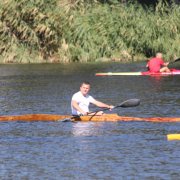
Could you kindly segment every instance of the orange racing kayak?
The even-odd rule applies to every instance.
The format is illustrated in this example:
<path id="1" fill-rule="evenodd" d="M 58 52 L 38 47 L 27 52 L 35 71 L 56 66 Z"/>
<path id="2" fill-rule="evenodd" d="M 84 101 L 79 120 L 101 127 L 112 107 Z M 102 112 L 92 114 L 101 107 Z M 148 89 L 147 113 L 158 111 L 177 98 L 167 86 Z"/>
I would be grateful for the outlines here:
<path id="1" fill-rule="evenodd" d="M 0 116 L 0 120 L 1 122 L 8 121 L 62 121 L 66 120 L 81 121 L 88 122 L 86 121 L 101 122 L 108 122 L 127 121 L 137 121 L 154 122 L 180 122 L 180 117 L 144 117 L 146 118 L 140 117 L 136 117 L 120 116 L 116 114 L 104 114 L 101 116 L 81 116 L 75 117 L 68 115 L 64 115 L 46 114 L 26 114 L 24 115 L 14 115 Z"/>

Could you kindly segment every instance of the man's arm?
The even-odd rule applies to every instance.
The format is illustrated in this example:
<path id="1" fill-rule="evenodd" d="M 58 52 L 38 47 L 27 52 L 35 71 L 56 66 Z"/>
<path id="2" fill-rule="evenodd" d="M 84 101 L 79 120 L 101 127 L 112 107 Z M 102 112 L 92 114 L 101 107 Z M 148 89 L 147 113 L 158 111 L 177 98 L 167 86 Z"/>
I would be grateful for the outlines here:
<path id="1" fill-rule="evenodd" d="M 166 66 L 166 68 L 169 64 L 169 62 L 165 62 L 164 59 L 161 59 L 161 64 L 162 66 Z"/>
<path id="2" fill-rule="evenodd" d="M 95 100 L 91 103 L 97 106 L 102 108 L 106 108 L 113 109 L 114 107 L 114 106 L 106 104 L 102 102 Z"/>
<path id="3" fill-rule="evenodd" d="M 87 112 L 83 111 L 79 106 L 77 102 L 74 100 L 73 99 L 71 103 L 73 107 L 74 108 L 82 114 L 85 115 L 87 115 Z"/>
<path id="4" fill-rule="evenodd" d="M 165 63 L 162 65 L 167 66 L 169 65 L 169 62 L 163 62 Z"/>

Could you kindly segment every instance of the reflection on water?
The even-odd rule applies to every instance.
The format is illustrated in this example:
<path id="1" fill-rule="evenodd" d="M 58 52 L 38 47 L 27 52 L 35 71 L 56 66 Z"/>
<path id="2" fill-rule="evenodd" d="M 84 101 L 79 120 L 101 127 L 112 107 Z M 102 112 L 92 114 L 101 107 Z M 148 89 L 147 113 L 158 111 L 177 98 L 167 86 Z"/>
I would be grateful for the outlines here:
<path id="1" fill-rule="evenodd" d="M 90 122 L 86 123 L 76 122 L 78 123 L 73 123 L 72 132 L 73 135 L 76 136 L 95 136 L 100 134 L 102 132 L 100 131 L 102 126 L 103 126 L 103 123 L 98 123 Z"/>
<path id="2" fill-rule="evenodd" d="M 166 134 L 171 133 L 179 133 L 179 123 L 158 123 L 136 122 L 89 122 L 85 123 L 79 122 L 75 123 L 49 122 L 1 122 L 0 131 L 0 179 L 109 179 L 178 179 L 180 174 L 179 167 L 179 141 L 168 142 L 166 139 Z M 135 98 L 141 99 L 141 106 L 130 108 L 117 108 L 112 112 L 123 115 L 144 117 L 155 116 L 180 116 L 180 97 L 179 99 L 180 76 L 157 77 L 141 76 L 127 76 L 95 77 L 95 72 L 122 71 L 137 71 L 142 70 L 143 64 L 133 64 L 106 63 L 102 64 L 68 64 L 64 65 L 60 64 L 22 65 L 0 65 L 0 102 L 1 106 L 0 111 L 0 115 L 36 113 L 70 114 L 70 102 L 72 94 L 79 90 L 79 86 L 82 80 L 89 80 L 92 84 L 91 94 L 96 98 L 107 103 L 116 105 L 128 99 Z M 92 105 L 91 110 L 97 110 Z"/>
<path id="3" fill-rule="evenodd" d="M 96 134 L 95 128 L 93 128 L 94 126 L 93 127 L 91 123 L 74 123 L 73 125 L 72 132 L 74 136 L 93 136 L 91 135 Z"/>

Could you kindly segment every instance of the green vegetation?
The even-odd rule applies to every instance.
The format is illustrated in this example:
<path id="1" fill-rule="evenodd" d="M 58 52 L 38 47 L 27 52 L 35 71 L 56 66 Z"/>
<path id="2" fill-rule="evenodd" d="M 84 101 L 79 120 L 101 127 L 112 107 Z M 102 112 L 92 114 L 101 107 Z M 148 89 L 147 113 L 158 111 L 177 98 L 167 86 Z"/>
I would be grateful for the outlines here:
<path id="1" fill-rule="evenodd" d="M 173 59 L 180 56 L 180 6 L 174 4 L 169 5 L 161 1 L 153 8 L 145 8 L 138 4 L 124 3 L 115 3 L 109 4 L 96 1 L 74 0 L 76 1 L 62 0 L 5 0 L 0 2 L 0 62 L 3 63 L 56 62 L 87 62 L 94 61 L 98 59 L 112 59 L 121 61 L 142 60 L 147 57 L 153 56 L 155 52 L 160 51 L 164 53 L 167 59 Z"/>

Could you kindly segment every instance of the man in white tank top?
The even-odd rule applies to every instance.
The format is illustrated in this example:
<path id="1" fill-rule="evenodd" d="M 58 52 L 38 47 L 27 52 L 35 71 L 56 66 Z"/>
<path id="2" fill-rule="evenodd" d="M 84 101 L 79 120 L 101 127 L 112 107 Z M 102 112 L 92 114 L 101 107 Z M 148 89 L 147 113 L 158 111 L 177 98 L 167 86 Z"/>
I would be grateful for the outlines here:
<path id="1" fill-rule="evenodd" d="M 99 107 L 103 108 L 107 108 L 112 109 L 114 106 L 103 103 L 99 101 L 98 101 L 88 94 L 88 93 L 90 90 L 90 83 L 88 82 L 83 82 L 80 87 L 80 91 L 74 94 L 72 97 L 71 103 L 72 115 L 93 115 L 93 113 L 90 113 L 89 110 L 89 104 L 91 103 Z M 95 114 L 97 115 L 102 115 L 103 113 L 103 111 L 100 111 Z"/>

